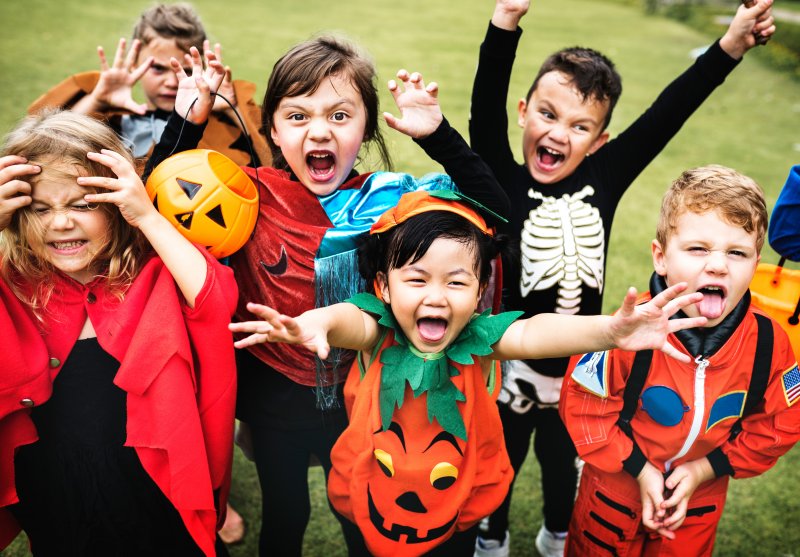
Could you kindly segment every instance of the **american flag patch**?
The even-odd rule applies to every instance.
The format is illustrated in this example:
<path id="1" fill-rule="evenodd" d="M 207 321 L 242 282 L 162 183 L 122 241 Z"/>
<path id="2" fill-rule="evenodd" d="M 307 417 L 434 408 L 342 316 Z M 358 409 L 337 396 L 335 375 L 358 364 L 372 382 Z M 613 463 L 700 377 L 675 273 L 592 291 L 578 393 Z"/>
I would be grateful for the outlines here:
<path id="1" fill-rule="evenodd" d="M 800 371 L 796 363 L 795 366 L 786 371 L 782 376 L 782 384 L 787 402 L 788 406 L 792 406 L 800 397 Z"/>

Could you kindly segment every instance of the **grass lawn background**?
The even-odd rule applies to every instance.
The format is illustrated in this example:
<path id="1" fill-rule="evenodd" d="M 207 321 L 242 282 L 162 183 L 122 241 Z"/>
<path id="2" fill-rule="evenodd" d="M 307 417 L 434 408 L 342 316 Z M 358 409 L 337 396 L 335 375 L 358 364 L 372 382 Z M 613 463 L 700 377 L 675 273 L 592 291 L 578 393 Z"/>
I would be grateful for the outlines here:
<path id="1" fill-rule="evenodd" d="M 323 30 L 339 31 L 362 45 L 376 59 L 381 87 L 400 67 L 418 71 L 440 83 L 440 98 L 445 114 L 456 127 L 466 134 L 470 91 L 479 47 L 494 6 L 492 1 L 354 0 L 339 1 L 240 0 L 224 2 L 194 1 L 212 40 L 222 42 L 225 62 L 233 68 L 234 77 L 256 82 L 261 96 L 274 60 L 293 44 Z M 771 208 L 791 165 L 800 160 L 800 84 L 747 58 L 685 126 L 681 132 L 638 179 L 620 204 L 612 234 L 605 311 L 613 311 L 629 284 L 645 290 L 652 269 L 649 252 L 662 192 L 683 169 L 712 162 L 731 166 L 755 178 L 765 190 Z M 594 0 L 536 0 L 522 24 L 524 31 L 513 75 L 508 109 L 513 111 L 545 55 L 561 47 L 578 44 L 600 49 L 614 60 L 623 78 L 624 91 L 609 129 L 613 138 L 653 101 L 662 88 L 690 64 L 689 52 L 714 40 L 668 19 L 646 16 L 641 8 Z M 6 0 L 0 4 L 4 32 L 0 36 L 0 85 L 0 130 L 7 133 L 37 96 L 69 74 L 97 67 L 96 45 L 103 44 L 110 59 L 119 36 L 128 36 L 139 13 L 151 3 L 138 1 L 102 1 Z M 772 470 L 760 478 L 733 482 L 714 554 L 721 556 L 794 556 L 800 547 L 800 508 L 794 495 L 800 482 L 800 450 L 794 449 Z M 517 484 L 512 510 L 512 555 L 534 555 L 533 540 L 542 518 L 538 467 L 530 457 Z M 306 536 L 305 554 L 312 556 L 346 555 L 338 526 L 327 509 L 321 468 L 310 471 L 312 487 L 312 518 Z M 253 467 L 238 451 L 231 499 L 249 523 L 244 544 L 230 548 L 233 556 L 255 556 L 261 499 Z M 397 170 L 419 175 L 439 169 L 408 139 L 389 129 L 386 133 Z M 28 553 L 22 536 L 1 555 L 17 557 Z M 382 109 L 392 111 L 391 97 L 383 89 Z M 512 145 L 520 146 L 519 128 L 510 129 Z M 776 255 L 767 246 L 762 260 L 775 263 Z"/>

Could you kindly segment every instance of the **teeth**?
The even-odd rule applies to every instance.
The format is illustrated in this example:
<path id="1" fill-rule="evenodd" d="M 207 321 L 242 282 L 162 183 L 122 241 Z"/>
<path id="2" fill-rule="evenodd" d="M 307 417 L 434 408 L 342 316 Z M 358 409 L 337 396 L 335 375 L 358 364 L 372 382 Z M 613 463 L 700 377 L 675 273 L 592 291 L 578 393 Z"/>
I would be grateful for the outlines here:
<path id="1" fill-rule="evenodd" d="M 563 154 L 558 151 L 545 147 L 544 146 L 544 150 L 548 153 L 555 156 L 560 156 Z"/>
<path id="2" fill-rule="evenodd" d="M 321 158 L 326 158 L 330 155 L 326 154 L 315 154 L 313 153 L 308 156 L 311 156 L 313 158 L 318 158 L 323 159 Z"/>
<path id="3" fill-rule="evenodd" d="M 70 242 L 54 242 L 52 243 L 56 249 L 70 249 L 78 247 L 84 243 L 81 241 L 74 241 Z"/>

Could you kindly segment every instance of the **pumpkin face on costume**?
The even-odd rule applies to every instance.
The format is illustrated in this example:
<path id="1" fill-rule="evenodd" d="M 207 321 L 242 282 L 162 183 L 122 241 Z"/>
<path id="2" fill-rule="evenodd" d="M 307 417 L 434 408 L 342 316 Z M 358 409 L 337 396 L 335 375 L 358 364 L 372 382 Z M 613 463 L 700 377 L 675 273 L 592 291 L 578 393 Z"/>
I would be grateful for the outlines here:
<path id="1" fill-rule="evenodd" d="M 374 434 L 374 463 L 369 468 L 365 495 L 368 501 L 370 520 L 378 534 L 390 540 L 411 544 L 437 543 L 444 536 L 452 532 L 460 513 L 459 499 L 450 493 L 458 490 L 459 474 L 463 464 L 465 442 L 444 431 L 435 421 L 429 424 L 423 396 L 415 398 L 408 396 L 401 410 L 394 413 L 393 420 L 387 431 L 380 431 Z"/>
<path id="2" fill-rule="evenodd" d="M 258 210 L 258 191 L 255 185 L 239 166 L 227 157 L 213 150 L 196 149 L 179 153 L 164 160 L 155 168 L 147 181 L 146 188 L 150 198 L 160 213 L 189 240 L 205 246 L 212 255 L 218 258 L 226 257 L 240 248 L 249 238 L 255 226 Z"/>

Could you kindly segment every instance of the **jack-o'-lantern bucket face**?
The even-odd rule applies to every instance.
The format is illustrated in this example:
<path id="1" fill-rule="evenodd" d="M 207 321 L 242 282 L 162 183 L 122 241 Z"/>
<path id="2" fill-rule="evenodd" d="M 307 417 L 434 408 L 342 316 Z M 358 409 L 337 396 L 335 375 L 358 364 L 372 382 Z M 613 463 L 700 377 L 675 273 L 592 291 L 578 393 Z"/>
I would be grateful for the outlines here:
<path id="1" fill-rule="evenodd" d="M 366 498 L 369 515 L 369 525 L 359 524 L 371 549 L 386 547 L 386 551 L 378 552 L 399 555 L 423 553 L 440 544 L 452 534 L 470 489 L 465 484 L 474 473 L 466 473 L 464 456 L 465 442 L 442 429 L 437 422 L 428 422 L 424 395 L 415 399 L 408 396 L 401 409 L 395 411 L 392 422 L 386 431 L 380 430 L 373 435 L 374 449 L 372 459 L 365 463 L 365 492 L 353 496 Z"/>

